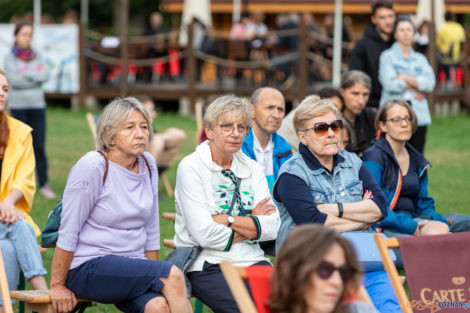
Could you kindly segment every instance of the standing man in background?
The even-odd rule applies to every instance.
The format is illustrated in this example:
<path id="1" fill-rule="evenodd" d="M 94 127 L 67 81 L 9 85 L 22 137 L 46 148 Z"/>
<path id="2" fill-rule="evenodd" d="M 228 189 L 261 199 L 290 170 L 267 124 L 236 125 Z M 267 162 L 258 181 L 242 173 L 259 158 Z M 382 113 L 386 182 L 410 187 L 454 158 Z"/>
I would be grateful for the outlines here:
<path id="1" fill-rule="evenodd" d="M 393 42 L 393 36 L 391 36 L 395 19 L 395 13 L 393 9 L 393 5 L 391 1 L 383 0 L 378 0 L 372 4 L 372 11 L 371 22 L 367 25 L 363 36 L 356 44 L 349 58 L 349 70 L 359 70 L 368 74 L 372 81 L 372 87 L 367 106 L 377 108 L 380 102 L 382 87 L 378 79 L 378 74 L 379 60 L 381 53 L 385 50 L 390 48 Z"/>

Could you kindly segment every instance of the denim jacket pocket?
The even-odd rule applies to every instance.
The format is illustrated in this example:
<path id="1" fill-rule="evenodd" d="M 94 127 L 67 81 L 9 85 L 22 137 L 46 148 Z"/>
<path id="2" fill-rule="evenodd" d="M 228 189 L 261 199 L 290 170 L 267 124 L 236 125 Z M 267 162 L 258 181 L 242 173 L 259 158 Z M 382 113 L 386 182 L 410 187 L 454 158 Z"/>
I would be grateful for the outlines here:
<path id="1" fill-rule="evenodd" d="M 359 201 L 362 199 L 363 193 L 363 189 L 362 182 L 360 181 L 356 181 L 352 183 L 345 186 L 346 191 L 349 197 L 351 197 L 350 201 Z"/>
<path id="2" fill-rule="evenodd" d="M 311 192 L 313 197 L 316 204 L 322 204 L 327 203 L 327 198 L 324 192 L 325 191 L 315 189 L 311 189 Z"/>

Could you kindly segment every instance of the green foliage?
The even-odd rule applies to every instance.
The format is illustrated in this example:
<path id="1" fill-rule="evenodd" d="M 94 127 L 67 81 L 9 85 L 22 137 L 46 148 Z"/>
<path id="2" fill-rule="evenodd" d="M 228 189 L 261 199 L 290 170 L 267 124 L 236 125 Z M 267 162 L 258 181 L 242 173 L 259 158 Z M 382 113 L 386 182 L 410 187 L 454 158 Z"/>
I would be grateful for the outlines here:
<path id="1" fill-rule="evenodd" d="M 108 26 L 112 29 L 114 9 L 119 0 L 89 0 L 89 26 L 93 29 L 102 26 Z M 0 22 L 3 23 L 8 23 L 13 15 L 23 15 L 29 12 L 33 12 L 33 5 L 34 1 L 30 0 L 0 0 Z M 44 14 L 50 14 L 56 22 L 60 22 L 60 19 L 68 9 L 73 9 L 79 13 L 81 0 L 43 0 L 41 3 L 41 12 Z M 137 14 L 144 11 L 147 17 L 152 11 L 158 11 L 159 7 L 159 0 L 128 0 L 130 14 Z"/>
<path id="2" fill-rule="evenodd" d="M 436 207 L 440 213 L 461 212 L 470 214 L 468 206 L 470 199 L 469 187 L 470 167 L 470 115 L 462 115 L 457 117 L 447 118 L 434 118 L 433 123 L 429 128 L 425 155 L 434 166 L 429 169 L 430 193 L 436 201 Z M 92 137 L 85 118 L 85 111 L 75 112 L 60 108 L 48 108 L 47 114 L 47 154 L 49 158 L 49 174 L 52 187 L 57 193 L 61 193 L 65 185 L 69 170 L 82 155 L 93 148 Z M 169 127 L 177 127 L 186 131 L 187 139 L 174 164 L 168 169 L 167 174 L 173 187 L 175 186 L 176 169 L 179 161 L 185 156 L 194 151 L 194 143 L 196 124 L 194 117 L 185 117 L 174 114 L 159 114 L 156 120 L 155 127 L 161 131 Z M 45 224 L 49 213 L 55 205 L 56 200 L 48 200 L 36 194 L 32 215 L 37 224 L 42 228 Z M 174 212 L 174 198 L 166 195 L 163 186 L 160 184 L 160 193 L 164 195 L 159 200 L 160 212 Z M 161 239 L 172 238 L 174 234 L 173 222 L 160 218 Z M 86 312 L 118 312 L 114 306 L 106 305 L 98 305 Z M 46 269 L 50 270 L 53 250 L 49 250 L 43 257 Z M 160 253 L 160 259 L 164 259 L 168 254 L 170 250 L 162 246 Z M 204 311 L 211 312 L 206 307 Z"/>

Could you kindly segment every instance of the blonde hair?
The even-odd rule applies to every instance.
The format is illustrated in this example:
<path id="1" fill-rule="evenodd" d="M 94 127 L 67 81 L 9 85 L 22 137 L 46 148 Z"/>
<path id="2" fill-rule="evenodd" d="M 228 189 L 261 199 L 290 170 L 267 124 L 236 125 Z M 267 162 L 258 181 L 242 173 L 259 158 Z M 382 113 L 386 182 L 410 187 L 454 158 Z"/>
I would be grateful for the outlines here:
<path id="1" fill-rule="evenodd" d="M 301 131 L 305 130 L 306 123 L 313 118 L 324 115 L 329 112 L 333 112 L 338 118 L 341 118 L 341 114 L 339 110 L 330 100 L 326 99 L 322 99 L 316 95 L 307 96 L 300 104 L 298 108 L 294 114 L 293 121 L 294 127 L 297 133 Z"/>
<path id="2" fill-rule="evenodd" d="M 149 143 L 153 136 L 151 120 L 149 115 L 143 104 L 133 97 L 123 98 L 117 98 L 107 105 L 103 111 L 97 125 L 96 147 L 104 151 L 108 151 L 110 141 L 116 133 L 119 127 L 123 122 L 128 120 L 135 109 L 141 112 L 147 122 L 149 131 Z"/>
<path id="3" fill-rule="evenodd" d="M 233 95 L 225 95 L 217 98 L 210 104 L 204 116 L 203 123 L 203 127 L 213 129 L 216 123 L 218 123 L 223 115 L 229 114 L 233 117 L 234 116 L 240 119 L 245 125 L 249 126 L 251 122 L 251 113 L 248 105 L 247 100 Z"/>

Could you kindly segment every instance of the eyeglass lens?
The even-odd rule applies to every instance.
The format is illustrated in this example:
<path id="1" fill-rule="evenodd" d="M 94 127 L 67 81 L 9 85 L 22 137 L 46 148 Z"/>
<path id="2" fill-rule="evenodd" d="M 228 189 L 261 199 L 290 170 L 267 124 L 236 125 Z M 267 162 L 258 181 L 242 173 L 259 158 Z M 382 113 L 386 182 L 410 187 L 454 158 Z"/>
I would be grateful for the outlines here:
<path id="1" fill-rule="evenodd" d="M 330 127 L 335 134 L 341 133 L 340 132 L 343 127 L 343 122 L 340 120 L 336 120 L 329 124 L 322 122 L 316 123 L 313 128 L 314 131 L 317 135 L 322 136 L 326 135 L 328 132 L 328 130 Z"/>

